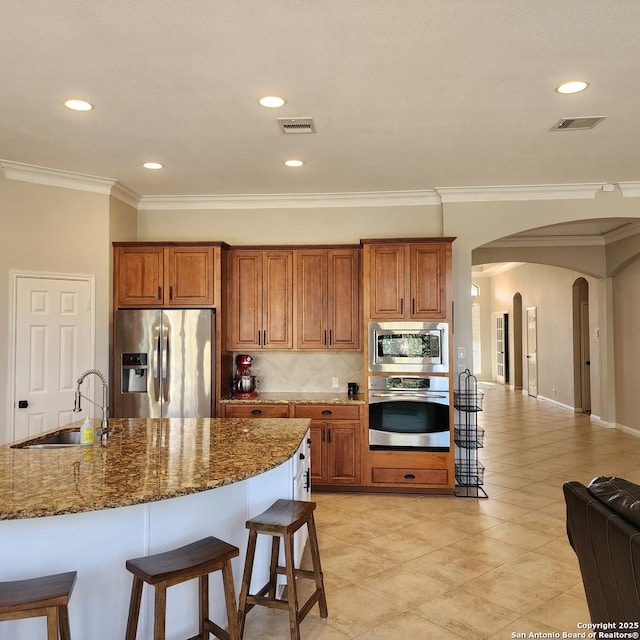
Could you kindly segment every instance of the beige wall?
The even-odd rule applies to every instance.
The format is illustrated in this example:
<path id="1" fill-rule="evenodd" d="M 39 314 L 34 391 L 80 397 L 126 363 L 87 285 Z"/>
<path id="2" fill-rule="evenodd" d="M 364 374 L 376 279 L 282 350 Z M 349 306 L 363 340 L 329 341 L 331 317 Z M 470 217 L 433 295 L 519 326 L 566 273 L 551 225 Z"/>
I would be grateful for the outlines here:
<path id="1" fill-rule="evenodd" d="M 639 385 L 636 377 L 639 371 L 640 351 L 640 260 L 636 259 L 613 279 L 613 300 L 615 308 L 614 323 L 614 350 L 616 365 L 616 420 L 618 424 L 640 431 L 640 416 L 638 401 Z"/>
<path id="2" fill-rule="evenodd" d="M 0 297 L 3 311 L 0 315 L 0 333 L 4 338 L 0 343 L 0 406 L 4 408 L 7 424 L 12 410 L 9 394 L 9 367 L 11 270 L 19 271 L 93 275 L 95 279 L 96 346 L 94 360 L 96 367 L 106 371 L 108 364 L 108 332 L 110 275 L 109 264 L 109 249 L 108 198 L 104 195 L 0 179 L 0 212 L 2 223 L 0 238 Z"/>
<path id="3" fill-rule="evenodd" d="M 442 236 L 442 215 L 440 206 L 402 206 L 395 207 L 308 208 L 294 209 L 271 209 L 224 211 L 220 210 L 198 211 L 143 211 L 139 212 L 138 235 L 140 240 L 194 240 L 203 239 L 224 241 L 232 245 L 291 244 L 356 244 L 363 238 L 394 237 L 419 237 Z"/>

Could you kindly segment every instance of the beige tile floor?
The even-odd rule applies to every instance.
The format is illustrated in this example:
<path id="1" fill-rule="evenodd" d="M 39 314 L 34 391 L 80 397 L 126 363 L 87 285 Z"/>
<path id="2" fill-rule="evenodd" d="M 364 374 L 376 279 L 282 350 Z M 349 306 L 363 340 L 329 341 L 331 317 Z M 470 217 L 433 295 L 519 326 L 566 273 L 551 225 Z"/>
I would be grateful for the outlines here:
<path id="1" fill-rule="evenodd" d="M 562 483 L 570 479 L 586 483 L 597 475 L 617 475 L 640 483 L 640 438 L 596 425 L 586 417 L 493 384 L 481 383 L 485 405 L 477 423 L 485 429 L 485 447 L 479 450 L 479 458 L 485 466 L 484 487 L 490 498 L 482 500 L 442 496 L 427 496 L 315 493 L 317 525 L 330 617 L 321 620 L 316 605 L 301 625 L 302 640 L 436 640 L 501 640 L 541 633 L 578 632 L 577 623 L 590 621 L 577 561 L 566 539 Z M 255 608 L 248 615 L 245 640 L 289 639 L 287 612 Z"/>

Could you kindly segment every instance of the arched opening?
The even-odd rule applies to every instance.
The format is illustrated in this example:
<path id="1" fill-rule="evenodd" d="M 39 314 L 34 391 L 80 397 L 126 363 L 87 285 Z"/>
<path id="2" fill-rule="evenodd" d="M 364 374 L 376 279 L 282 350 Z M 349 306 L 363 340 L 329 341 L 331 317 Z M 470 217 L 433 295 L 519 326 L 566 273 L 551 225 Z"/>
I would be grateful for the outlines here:
<path id="1" fill-rule="evenodd" d="M 572 291 L 573 313 L 573 352 L 574 374 L 574 403 L 575 411 L 585 413 L 591 413 L 590 349 L 589 310 L 589 289 L 588 282 L 583 278 L 578 278 L 573 285 Z"/>

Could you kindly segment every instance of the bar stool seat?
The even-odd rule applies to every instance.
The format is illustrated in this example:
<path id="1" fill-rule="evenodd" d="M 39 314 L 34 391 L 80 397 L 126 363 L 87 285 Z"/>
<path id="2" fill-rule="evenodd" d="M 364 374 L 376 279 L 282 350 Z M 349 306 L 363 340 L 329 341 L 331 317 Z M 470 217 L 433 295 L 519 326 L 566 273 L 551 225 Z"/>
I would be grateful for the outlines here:
<path id="1" fill-rule="evenodd" d="M 70 572 L 16 581 L 4 582 L 0 583 L 0 621 L 30 618 L 30 617 L 47 616 L 47 640 L 71 640 L 68 613 L 68 603 L 76 581 L 77 571 Z"/>
<path id="2" fill-rule="evenodd" d="M 300 640 L 300 624 L 314 605 L 318 603 L 321 618 L 327 618 L 328 612 L 313 512 L 317 505 L 313 502 L 279 499 L 263 513 L 247 521 L 246 526 L 249 530 L 248 546 L 239 600 L 239 624 L 241 636 L 244 630 L 246 615 L 254 606 L 263 606 L 288 610 L 291 640 Z M 267 584 L 254 594 L 249 594 L 258 533 L 272 536 L 272 545 L 269 578 Z M 294 551 L 293 536 L 303 525 L 307 525 L 312 564 L 312 570 L 296 569 L 294 565 Z M 298 605 L 296 577 L 314 580 L 316 589 L 302 606 Z M 287 595 L 286 599 L 276 598 L 277 575 L 286 575 Z M 285 566 L 278 566 L 280 538 L 284 541 Z"/>
<path id="3" fill-rule="evenodd" d="M 153 640 L 165 640 L 166 592 L 168 587 L 199 577 L 199 634 L 189 640 L 208 640 L 210 634 L 222 640 L 240 640 L 238 625 L 231 559 L 239 555 L 239 548 L 211 536 L 173 550 L 126 561 L 126 568 L 134 575 L 133 580 L 128 620 L 125 638 L 129 640 L 135 640 L 136 636 L 143 583 L 155 586 L 154 630 Z M 228 632 L 209 619 L 209 574 L 217 571 L 222 571 L 225 599 L 229 628 Z"/>

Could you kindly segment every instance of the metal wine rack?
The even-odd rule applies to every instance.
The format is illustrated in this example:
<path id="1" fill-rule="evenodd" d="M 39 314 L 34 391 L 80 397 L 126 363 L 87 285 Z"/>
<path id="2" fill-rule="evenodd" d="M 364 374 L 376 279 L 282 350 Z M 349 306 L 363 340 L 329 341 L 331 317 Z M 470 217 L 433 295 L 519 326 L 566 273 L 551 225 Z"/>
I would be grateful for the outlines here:
<path id="1" fill-rule="evenodd" d="M 477 380 L 468 369 L 459 374 L 457 388 L 454 392 L 454 406 L 455 412 L 454 439 L 456 447 L 455 458 L 455 469 L 456 489 L 454 493 L 457 497 L 488 498 L 487 492 L 482 488 L 484 472 L 484 467 L 477 458 L 477 450 L 483 447 L 484 437 L 484 429 L 477 424 L 477 414 L 482 411 L 484 393 L 477 391 Z"/>

